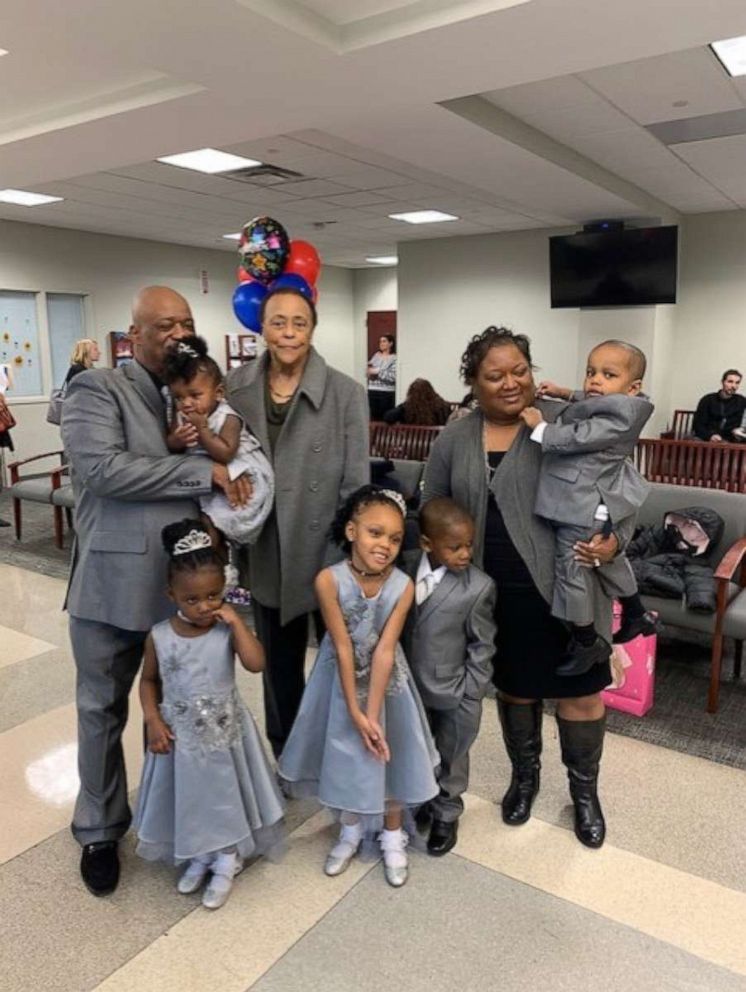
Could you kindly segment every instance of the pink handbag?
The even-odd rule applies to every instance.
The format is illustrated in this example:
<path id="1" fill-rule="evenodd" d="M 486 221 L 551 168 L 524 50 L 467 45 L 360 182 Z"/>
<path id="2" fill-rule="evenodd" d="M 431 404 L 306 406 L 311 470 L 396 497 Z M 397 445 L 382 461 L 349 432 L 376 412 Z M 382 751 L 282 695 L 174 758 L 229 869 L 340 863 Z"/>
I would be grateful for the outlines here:
<path id="1" fill-rule="evenodd" d="M 655 663 L 657 648 L 657 635 L 644 636 L 640 635 L 628 643 L 615 645 L 612 660 L 612 669 L 613 681 L 610 687 L 601 692 L 601 696 L 606 706 L 637 716 L 643 716 L 653 706 L 654 696 Z M 615 601 L 613 609 L 613 632 L 619 628 L 621 611 L 619 604 Z"/>

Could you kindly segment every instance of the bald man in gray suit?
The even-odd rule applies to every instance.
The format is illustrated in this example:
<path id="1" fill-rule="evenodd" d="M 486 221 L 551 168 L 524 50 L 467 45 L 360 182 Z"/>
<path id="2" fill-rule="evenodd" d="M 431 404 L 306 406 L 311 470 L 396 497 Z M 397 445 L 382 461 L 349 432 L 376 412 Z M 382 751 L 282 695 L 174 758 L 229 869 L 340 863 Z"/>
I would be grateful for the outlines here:
<path id="1" fill-rule="evenodd" d="M 134 302 L 130 331 L 135 361 L 114 370 L 89 370 L 70 381 L 63 411 L 62 438 L 71 465 L 76 504 L 76 536 L 66 605 L 76 669 L 80 785 L 71 830 L 82 847 L 81 876 L 94 896 L 114 891 L 120 877 L 117 844 L 131 823 L 121 737 L 128 715 L 128 695 L 141 662 L 143 643 L 151 627 L 174 612 L 166 593 L 166 556 L 161 544 L 161 528 L 180 519 L 199 515 L 195 499 L 219 486 L 235 501 L 237 492 L 228 479 L 227 469 L 206 457 L 169 454 L 166 444 L 166 397 L 160 378 L 166 353 L 196 331 L 187 300 L 167 287 L 152 286 L 140 291 Z"/>

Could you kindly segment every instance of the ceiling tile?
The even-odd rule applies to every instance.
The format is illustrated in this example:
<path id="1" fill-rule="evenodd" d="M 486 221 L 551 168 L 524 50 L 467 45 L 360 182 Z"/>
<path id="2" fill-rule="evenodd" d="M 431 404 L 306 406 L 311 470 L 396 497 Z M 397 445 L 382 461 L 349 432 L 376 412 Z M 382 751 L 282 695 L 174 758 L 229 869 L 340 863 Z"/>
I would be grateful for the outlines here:
<path id="1" fill-rule="evenodd" d="M 741 108 L 743 104 L 736 89 L 706 46 L 606 67 L 583 73 L 580 77 L 638 123 L 645 124 Z M 685 102 L 683 106 L 673 106 L 678 102 Z"/>

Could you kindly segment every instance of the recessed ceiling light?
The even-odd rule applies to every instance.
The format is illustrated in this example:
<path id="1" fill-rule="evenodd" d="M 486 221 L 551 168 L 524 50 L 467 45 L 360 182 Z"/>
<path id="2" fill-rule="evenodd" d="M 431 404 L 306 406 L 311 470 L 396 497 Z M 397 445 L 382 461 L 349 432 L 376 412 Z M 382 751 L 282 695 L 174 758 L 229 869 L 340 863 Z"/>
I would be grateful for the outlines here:
<path id="1" fill-rule="evenodd" d="M 30 207 L 63 201 L 63 197 L 52 196 L 14 189 L 5 189 L 0 191 L 0 202 L 2 202 Z"/>
<path id="2" fill-rule="evenodd" d="M 718 41 L 711 43 L 710 47 L 725 69 L 731 77 L 746 75 L 746 36 L 739 37 Z"/>
<path id="3" fill-rule="evenodd" d="M 221 235 L 223 239 L 232 240 L 236 241 L 240 240 L 242 235 L 239 231 L 238 233 L 233 233 Z"/>
<path id="4" fill-rule="evenodd" d="M 0 57 L 4 56 L 9 54 L 8 50 L 0 49 Z"/>
<path id="5" fill-rule="evenodd" d="M 398 262 L 398 257 L 394 255 L 390 256 L 370 256 L 365 258 L 367 262 L 383 265 L 396 265 Z"/>
<path id="6" fill-rule="evenodd" d="M 421 210 L 410 212 L 388 215 L 392 219 L 414 224 L 445 222 L 459 220 L 457 216 L 445 213 L 435 210 Z"/>
<path id="7" fill-rule="evenodd" d="M 241 168 L 248 168 L 263 164 L 257 160 L 250 159 L 209 148 L 158 158 L 158 162 L 209 174 L 217 174 Z"/>

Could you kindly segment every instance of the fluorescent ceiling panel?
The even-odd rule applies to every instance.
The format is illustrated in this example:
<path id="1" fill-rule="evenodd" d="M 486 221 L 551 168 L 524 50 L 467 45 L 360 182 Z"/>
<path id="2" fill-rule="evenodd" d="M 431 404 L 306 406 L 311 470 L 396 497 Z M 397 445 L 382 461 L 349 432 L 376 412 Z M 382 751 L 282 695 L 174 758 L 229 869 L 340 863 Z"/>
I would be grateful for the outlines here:
<path id="1" fill-rule="evenodd" d="M 0 191 L 0 202 L 30 207 L 48 204 L 63 201 L 62 197 L 52 196 L 14 189 L 5 189 Z"/>
<path id="2" fill-rule="evenodd" d="M 746 75 L 746 35 L 714 42 L 709 46 L 730 76 L 734 77 Z"/>
<path id="3" fill-rule="evenodd" d="M 366 256 L 366 262 L 387 266 L 396 265 L 398 262 L 398 256 Z"/>
<path id="4" fill-rule="evenodd" d="M 455 221 L 460 219 L 456 216 L 436 210 L 421 210 L 388 215 L 391 219 L 405 222 L 413 224 L 422 224 Z"/>
<path id="5" fill-rule="evenodd" d="M 234 155 L 210 148 L 206 148 L 159 158 L 157 162 L 208 174 L 217 174 L 237 169 L 254 167 L 263 164 L 259 161 Z"/>

